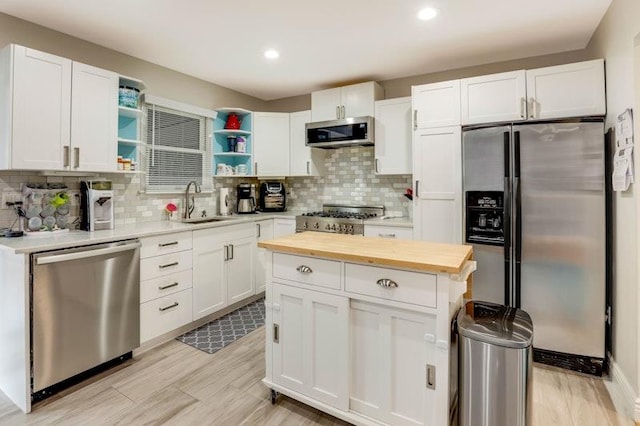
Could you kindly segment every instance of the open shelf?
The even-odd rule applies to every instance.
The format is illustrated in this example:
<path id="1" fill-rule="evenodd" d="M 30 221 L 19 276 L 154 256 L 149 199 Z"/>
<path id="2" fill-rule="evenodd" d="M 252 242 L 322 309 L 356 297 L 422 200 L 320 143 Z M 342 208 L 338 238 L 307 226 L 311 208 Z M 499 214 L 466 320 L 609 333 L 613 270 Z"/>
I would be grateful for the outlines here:
<path id="1" fill-rule="evenodd" d="M 119 116 L 135 119 L 139 118 L 142 114 L 142 110 L 123 106 L 118 106 L 118 110 Z"/>
<path id="2" fill-rule="evenodd" d="M 245 136 L 251 135 L 251 131 L 242 130 L 226 129 L 222 129 L 220 130 L 216 130 L 215 129 L 214 134 L 219 135 L 238 135 Z"/>
<path id="3" fill-rule="evenodd" d="M 135 145 L 135 146 L 139 145 L 143 145 L 145 144 L 143 141 L 131 139 L 123 138 L 118 138 L 118 142 L 119 144 L 130 145 Z"/>

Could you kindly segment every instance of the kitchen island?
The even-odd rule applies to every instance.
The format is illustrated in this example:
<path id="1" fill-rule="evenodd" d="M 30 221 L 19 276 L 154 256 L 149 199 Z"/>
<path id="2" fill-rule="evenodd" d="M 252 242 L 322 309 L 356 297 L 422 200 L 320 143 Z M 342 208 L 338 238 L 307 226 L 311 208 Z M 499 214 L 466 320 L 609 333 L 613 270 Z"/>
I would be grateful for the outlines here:
<path id="1" fill-rule="evenodd" d="M 352 423 L 362 425 L 448 425 L 457 400 L 457 349 L 450 322 L 461 303 L 467 279 L 475 269 L 470 246 L 311 232 L 304 232 L 258 243 L 260 247 L 267 249 L 266 332 L 266 376 L 263 382 L 272 389 L 272 402 L 281 393 Z"/>

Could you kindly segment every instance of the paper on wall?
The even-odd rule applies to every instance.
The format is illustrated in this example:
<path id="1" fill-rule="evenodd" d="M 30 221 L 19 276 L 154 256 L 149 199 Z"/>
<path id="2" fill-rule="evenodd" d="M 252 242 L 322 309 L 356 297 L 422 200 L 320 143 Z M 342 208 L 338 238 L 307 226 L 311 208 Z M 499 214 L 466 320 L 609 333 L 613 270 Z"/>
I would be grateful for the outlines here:
<path id="1" fill-rule="evenodd" d="M 616 147 L 613 159 L 613 170 L 612 183 L 614 191 L 624 191 L 628 189 L 630 184 L 634 182 L 633 167 L 633 122 L 631 109 L 627 109 L 626 111 L 618 116 L 618 120 L 616 124 Z"/>

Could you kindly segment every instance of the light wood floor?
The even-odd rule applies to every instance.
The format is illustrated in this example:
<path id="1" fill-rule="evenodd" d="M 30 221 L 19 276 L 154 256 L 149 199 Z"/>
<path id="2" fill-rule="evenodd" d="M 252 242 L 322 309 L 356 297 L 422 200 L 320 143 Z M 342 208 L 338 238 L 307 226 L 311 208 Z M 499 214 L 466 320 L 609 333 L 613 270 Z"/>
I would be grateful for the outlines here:
<path id="1" fill-rule="evenodd" d="M 0 425 L 159 425 L 344 425 L 345 423 L 281 395 L 274 406 L 270 403 L 268 390 L 261 383 L 264 373 L 264 327 L 258 330 L 213 355 L 208 354 L 176 341 L 172 341 L 146 352 L 121 369 L 42 403 L 29 415 L 22 414 L 0 391 Z M 601 380 L 550 368 L 537 366 L 534 370 L 534 426 L 571 426 L 635 425 L 632 421 L 617 414 Z"/>

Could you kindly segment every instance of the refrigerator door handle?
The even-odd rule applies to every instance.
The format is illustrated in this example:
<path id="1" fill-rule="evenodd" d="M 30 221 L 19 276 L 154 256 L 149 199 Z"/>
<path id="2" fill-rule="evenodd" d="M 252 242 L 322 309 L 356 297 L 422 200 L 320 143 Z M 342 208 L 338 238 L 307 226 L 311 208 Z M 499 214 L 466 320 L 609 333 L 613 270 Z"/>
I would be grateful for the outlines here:
<path id="1" fill-rule="evenodd" d="M 514 177 L 519 179 L 520 175 L 520 131 L 515 131 L 514 134 Z"/>
<path id="2" fill-rule="evenodd" d="M 515 260 L 514 264 L 515 266 L 515 285 L 514 287 L 515 291 L 513 303 L 515 307 L 521 307 L 521 262 L 522 242 L 521 244 L 522 236 L 521 211 L 520 182 L 520 178 L 519 176 L 514 179 L 514 196 L 516 208 L 514 213 L 515 233 L 515 254 L 514 252 Z"/>
<path id="3" fill-rule="evenodd" d="M 511 132 L 507 131 L 503 133 L 503 141 L 504 147 L 503 151 L 504 173 L 504 177 L 507 178 L 509 177 L 510 149 L 510 133 Z M 505 188 L 504 190 L 506 194 L 508 190 L 508 181 L 505 181 Z"/>
<path id="4" fill-rule="evenodd" d="M 504 207 L 503 211 L 504 257 L 504 302 L 506 306 L 511 305 L 511 269 L 510 265 L 511 261 L 511 250 L 512 246 L 511 237 L 511 224 L 510 220 L 511 216 L 511 200 L 509 184 L 510 180 L 508 176 L 508 167 L 506 167 L 504 181 Z M 505 151 L 506 162 L 508 163 L 508 150 Z"/>

